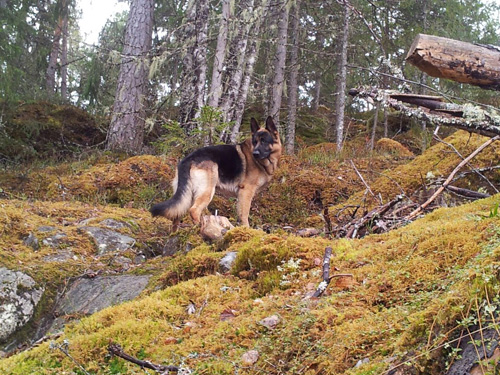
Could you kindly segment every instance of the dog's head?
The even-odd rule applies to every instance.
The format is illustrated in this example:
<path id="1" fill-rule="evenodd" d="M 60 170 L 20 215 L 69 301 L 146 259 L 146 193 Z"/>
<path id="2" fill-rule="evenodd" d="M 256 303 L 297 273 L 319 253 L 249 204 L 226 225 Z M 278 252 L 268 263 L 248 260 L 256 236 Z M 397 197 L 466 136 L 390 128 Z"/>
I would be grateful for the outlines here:
<path id="1" fill-rule="evenodd" d="M 266 159 L 273 153 L 281 152 L 281 143 L 278 131 L 270 115 L 266 120 L 266 124 L 265 128 L 261 128 L 255 119 L 251 117 L 252 145 L 252 153 L 255 158 L 259 160 Z"/>

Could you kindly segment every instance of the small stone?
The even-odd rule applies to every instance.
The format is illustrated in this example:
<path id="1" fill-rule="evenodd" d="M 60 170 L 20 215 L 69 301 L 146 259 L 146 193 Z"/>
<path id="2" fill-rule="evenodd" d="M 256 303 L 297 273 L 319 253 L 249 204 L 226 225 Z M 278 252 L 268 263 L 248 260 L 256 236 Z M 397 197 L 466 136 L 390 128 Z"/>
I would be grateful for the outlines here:
<path id="1" fill-rule="evenodd" d="M 255 350 L 250 350 L 242 355 L 242 361 L 243 365 L 250 366 L 254 364 L 258 361 L 259 357 L 259 352 Z"/>
<path id="2" fill-rule="evenodd" d="M 369 358 L 363 358 L 365 359 L 358 360 L 358 361 L 355 366 L 355 368 L 358 368 L 365 364 L 369 363 Z"/>
<path id="3" fill-rule="evenodd" d="M 229 272 L 233 265 L 236 259 L 237 253 L 238 252 L 228 252 L 219 262 L 219 268 L 222 273 L 224 273 Z"/>
<path id="4" fill-rule="evenodd" d="M 265 318 L 260 321 L 259 320 L 259 324 L 271 330 L 275 328 L 280 321 L 280 317 L 277 315 L 272 315 L 272 316 Z"/>
<path id="5" fill-rule="evenodd" d="M 37 251 L 39 248 L 39 243 L 38 239 L 31 231 L 27 237 L 23 239 L 23 244 L 26 246 L 30 247 L 35 251 Z"/>
<path id="6" fill-rule="evenodd" d="M 67 235 L 61 232 L 59 232 L 55 234 L 42 240 L 42 244 L 49 247 L 56 248 L 60 246 L 60 245 L 67 244 Z"/>
<path id="7" fill-rule="evenodd" d="M 146 260 L 146 256 L 143 254 L 139 254 L 134 257 L 134 264 L 141 264 L 145 262 Z"/>

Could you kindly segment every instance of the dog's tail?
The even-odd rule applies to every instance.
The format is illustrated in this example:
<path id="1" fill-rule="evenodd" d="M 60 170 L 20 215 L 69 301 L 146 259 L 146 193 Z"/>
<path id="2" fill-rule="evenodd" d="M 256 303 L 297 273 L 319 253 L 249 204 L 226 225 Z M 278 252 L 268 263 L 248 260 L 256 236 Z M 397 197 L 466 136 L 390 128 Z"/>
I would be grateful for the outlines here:
<path id="1" fill-rule="evenodd" d="M 163 216 L 173 221 L 178 220 L 183 217 L 192 205 L 193 193 L 192 185 L 190 179 L 190 171 L 191 163 L 181 163 L 178 168 L 176 177 L 173 184 L 174 190 L 174 195 L 166 201 L 153 205 L 150 211 L 153 217 L 159 216 Z"/>

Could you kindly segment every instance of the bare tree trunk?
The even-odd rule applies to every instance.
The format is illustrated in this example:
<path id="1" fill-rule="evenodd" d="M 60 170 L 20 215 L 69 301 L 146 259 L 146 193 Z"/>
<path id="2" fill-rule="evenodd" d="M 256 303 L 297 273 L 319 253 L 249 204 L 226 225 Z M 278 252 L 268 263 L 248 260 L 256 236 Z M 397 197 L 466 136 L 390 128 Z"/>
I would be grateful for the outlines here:
<path id="1" fill-rule="evenodd" d="M 150 60 L 148 54 L 151 48 L 154 10 L 154 0 L 132 0 L 125 32 L 124 47 L 111 123 L 108 131 L 107 148 L 113 150 L 118 150 L 133 153 L 139 153 L 143 144 L 145 120 L 145 109 L 143 101 L 147 91 Z"/>
<path id="2" fill-rule="evenodd" d="M 56 84 L 56 80 L 57 62 L 59 56 L 60 50 L 60 41 L 62 32 L 63 22 L 62 17 L 60 16 L 57 24 L 54 31 L 54 38 L 52 44 L 51 52 L 49 56 L 48 66 L 46 73 L 46 91 L 49 96 L 53 96 L 55 91 Z"/>
<path id="3" fill-rule="evenodd" d="M 63 8 L 62 36 L 62 42 L 60 63 L 61 67 L 60 76 L 61 74 L 61 96 L 63 100 L 67 100 L 67 64 L 68 58 L 67 60 L 68 46 L 68 22 L 69 12 L 67 0 L 62 0 Z"/>
<path id="4" fill-rule="evenodd" d="M 384 138 L 387 138 L 388 136 L 388 112 L 386 107 L 384 105 Z"/>
<path id="5" fill-rule="evenodd" d="M 297 80 L 299 67 L 298 57 L 299 49 L 299 0 L 295 0 L 293 18 L 291 25 L 292 40 L 291 41 L 292 49 L 291 47 L 290 62 L 291 70 L 290 72 L 288 102 L 288 121 L 286 134 L 285 147 L 286 153 L 290 154 L 294 154 L 294 147 L 296 123 L 297 111 L 298 84 Z"/>
<path id="6" fill-rule="evenodd" d="M 338 93 L 336 104 L 336 140 L 337 152 L 341 151 L 343 146 L 344 128 L 345 95 L 347 75 L 347 54 L 350 10 L 347 1 L 344 0 L 344 13 L 343 30 L 339 69 L 339 75 L 337 87 Z"/>
<path id="7" fill-rule="evenodd" d="M 316 77 L 316 82 L 315 82 L 313 106 L 312 107 L 314 111 L 318 111 L 320 103 L 321 83 L 320 78 L 320 74 L 317 74 Z"/>
<path id="8" fill-rule="evenodd" d="M 184 37 L 183 43 L 188 45 L 182 60 L 183 70 L 182 68 L 179 122 L 188 134 L 197 126 L 195 120 L 199 115 L 199 111 L 204 102 L 204 88 L 206 80 L 206 56 L 207 40 L 208 18 L 208 0 L 191 0 L 186 11 L 186 19 L 184 23 L 184 28 L 182 33 Z"/>
<path id="9" fill-rule="evenodd" d="M 375 141 L 376 135 L 376 129 L 378 125 L 378 118 L 379 114 L 380 104 L 381 103 L 377 102 L 373 121 L 373 125 L 371 134 L 370 147 L 370 152 L 373 152 L 374 148 Z"/>
<path id="10" fill-rule="evenodd" d="M 198 30 L 196 47 L 194 53 L 195 73 L 199 73 L 196 78 L 196 103 L 197 111 L 195 115 L 195 119 L 199 117 L 201 106 L 202 108 L 205 102 L 204 97 L 206 80 L 207 64 L 207 54 L 208 32 L 208 25 L 209 7 L 208 0 L 197 0 L 197 5 L 196 30 Z"/>
<path id="11" fill-rule="evenodd" d="M 272 86 L 272 92 L 270 112 L 269 115 L 273 117 L 275 123 L 281 131 L 279 115 L 282 100 L 283 88 L 285 77 L 286 51 L 289 11 L 289 8 L 286 0 L 280 0 L 278 3 L 280 7 L 278 15 L 277 45 L 274 60 L 274 74 Z"/>
<path id="12" fill-rule="evenodd" d="M 257 60 L 259 52 L 260 44 L 259 38 L 262 25 L 267 16 L 268 0 L 262 0 L 262 1 L 255 25 L 251 30 L 252 32 L 252 39 L 248 47 L 247 59 L 244 71 L 244 74 L 241 86 L 235 106 L 233 119 L 235 119 L 230 138 L 231 143 L 235 143 L 240 129 L 246 102 L 254 69 L 255 64 Z"/>
<path id="13" fill-rule="evenodd" d="M 221 101 L 220 107 L 222 109 L 225 121 L 232 121 L 234 114 L 234 106 L 242 83 L 243 73 L 247 51 L 248 39 L 250 28 L 253 24 L 252 15 L 254 7 L 254 0 L 243 0 L 241 3 L 242 8 L 241 10 L 239 30 L 233 41 L 228 62 L 228 77 L 226 81 L 226 92 Z"/>
<path id="14" fill-rule="evenodd" d="M 219 100 L 222 94 L 222 76 L 226 52 L 228 30 L 228 26 L 230 15 L 230 0 L 222 0 L 222 10 L 216 49 L 213 66 L 211 84 L 208 96 L 208 105 L 212 107 L 217 107 L 219 103 Z"/>

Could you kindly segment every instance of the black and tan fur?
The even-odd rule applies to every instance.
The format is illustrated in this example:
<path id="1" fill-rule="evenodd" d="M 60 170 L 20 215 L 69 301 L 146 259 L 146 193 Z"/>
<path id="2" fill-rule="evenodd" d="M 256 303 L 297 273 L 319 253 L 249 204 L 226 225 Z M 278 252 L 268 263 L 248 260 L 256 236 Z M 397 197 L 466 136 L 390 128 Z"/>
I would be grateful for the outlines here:
<path id="1" fill-rule="evenodd" d="M 236 193 L 238 198 L 237 209 L 238 217 L 242 225 L 249 226 L 248 217 L 252 200 L 256 193 L 262 189 L 272 178 L 277 168 L 282 149 L 280 138 L 276 127 L 271 117 L 267 117 L 265 128 L 260 128 L 256 120 L 252 117 L 251 124 L 252 138 L 238 145 L 226 145 L 210 146 L 199 149 L 188 155 L 179 163 L 176 175 L 172 183 L 174 194 L 169 200 L 155 205 L 150 209 L 153 216 L 163 216 L 172 220 L 175 227 L 188 211 L 195 224 L 199 224 L 202 212 L 212 200 L 216 188 L 229 192 Z"/>

